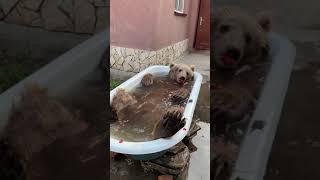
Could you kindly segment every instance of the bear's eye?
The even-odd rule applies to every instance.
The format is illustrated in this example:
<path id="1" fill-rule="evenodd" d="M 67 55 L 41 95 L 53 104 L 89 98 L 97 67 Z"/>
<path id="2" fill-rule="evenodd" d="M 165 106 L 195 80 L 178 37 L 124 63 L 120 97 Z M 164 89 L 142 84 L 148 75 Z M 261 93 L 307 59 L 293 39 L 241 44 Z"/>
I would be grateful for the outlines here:
<path id="1" fill-rule="evenodd" d="M 188 71 L 187 73 L 186 73 L 188 77 L 189 75 Z"/>
<path id="2" fill-rule="evenodd" d="M 222 25 L 219 30 L 221 34 L 222 34 L 226 33 L 230 31 L 230 26 L 228 25 Z"/>
<path id="3" fill-rule="evenodd" d="M 183 71 L 181 70 L 183 69 L 179 69 L 179 72 Z"/>
<path id="4" fill-rule="evenodd" d="M 245 36 L 245 40 L 247 44 L 251 42 L 252 40 L 252 38 L 250 34 L 248 33 L 246 33 Z"/>

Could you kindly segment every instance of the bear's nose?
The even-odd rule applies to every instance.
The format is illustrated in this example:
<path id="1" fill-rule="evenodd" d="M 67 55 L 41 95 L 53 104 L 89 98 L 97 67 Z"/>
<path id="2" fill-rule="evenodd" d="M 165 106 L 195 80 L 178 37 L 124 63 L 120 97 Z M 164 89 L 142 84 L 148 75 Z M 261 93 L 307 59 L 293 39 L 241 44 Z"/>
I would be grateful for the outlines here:
<path id="1" fill-rule="evenodd" d="M 180 77 L 179 79 L 182 81 L 186 80 L 185 79 L 185 77 Z"/>
<path id="2" fill-rule="evenodd" d="M 240 56 L 240 50 L 236 48 L 229 48 L 227 51 L 228 56 L 229 56 L 235 60 L 239 60 Z"/>

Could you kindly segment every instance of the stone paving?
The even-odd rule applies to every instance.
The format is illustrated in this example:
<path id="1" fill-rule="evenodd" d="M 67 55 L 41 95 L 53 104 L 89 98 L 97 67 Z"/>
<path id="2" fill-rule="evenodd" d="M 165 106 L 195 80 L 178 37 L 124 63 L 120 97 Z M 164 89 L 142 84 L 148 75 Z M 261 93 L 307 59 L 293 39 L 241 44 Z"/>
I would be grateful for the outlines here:
<path id="1" fill-rule="evenodd" d="M 110 68 L 130 72 L 139 72 L 148 67 L 154 65 L 167 65 L 170 63 L 174 62 L 179 59 L 183 56 L 187 49 L 188 43 L 188 39 L 184 39 L 186 40 L 181 41 L 158 50 L 153 50 L 153 51 L 137 49 L 120 47 L 112 46 L 110 48 Z"/>
<path id="2" fill-rule="evenodd" d="M 40 28 L 52 31 L 56 31 L 91 34 L 98 32 L 106 28 L 107 26 L 109 14 L 109 1 L 105 0 L 0 0 L 0 21 L 12 24 L 16 24 Z"/>

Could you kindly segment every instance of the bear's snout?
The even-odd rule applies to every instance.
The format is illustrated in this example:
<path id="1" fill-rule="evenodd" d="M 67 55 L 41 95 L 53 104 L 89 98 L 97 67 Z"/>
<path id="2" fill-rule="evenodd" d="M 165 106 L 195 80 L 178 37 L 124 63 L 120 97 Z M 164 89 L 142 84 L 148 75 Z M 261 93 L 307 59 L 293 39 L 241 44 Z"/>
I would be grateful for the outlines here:
<path id="1" fill-rule="evenodd" d="M 228 66 L 233 67 L 237 64 L 238 64 L 241 58 L 241 50 L 237 48 L 233 47 L 228 48 L 225 52 L 226 53 L 223 53 L 221 60 L 225 66 Z"/>
<path id="2" fill-rule="evenodd" d="M 186 77 L 184 76 L 180 76 L 177 80 L 178 83 L 181 84 L 185 83 L 186 79 Z"/>
<path id="3" fill-rule="evenodd" d="M 184 84 L 187 81 L 191 80 L 193 78 L 194 66 L 192 65 L 178 64 L 171 64 L 170 67 L 169 75 L 170 79 L 171 79 L 180 84 Z"/>
<path id="4" fill-rule="evenodd" d="M 226 53 L 226 54 L 236 61 L 239 61 L 240 57 L 240 53 L 241 54 L 239 49 L 235 48 L 229 48 Z"/>

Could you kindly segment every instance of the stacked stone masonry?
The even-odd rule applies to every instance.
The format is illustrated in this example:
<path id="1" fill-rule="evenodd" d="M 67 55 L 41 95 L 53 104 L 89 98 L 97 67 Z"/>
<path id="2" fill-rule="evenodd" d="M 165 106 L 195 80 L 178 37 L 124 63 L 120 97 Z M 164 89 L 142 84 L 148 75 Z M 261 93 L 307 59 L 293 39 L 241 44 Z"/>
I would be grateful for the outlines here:
<path id="1" fill-rule="evenodd" d="M 177 60 L 186 52 L 188 45 L 188 39 L 181 41 L 172 45 L 166 47 L 159 50 L 152 51 L 136 49 L 128 48 L 121 47 L 111 46 L 110 51 L 110 67 L 114 69 L 130 72 L 139 72 L 148 67 L 154 65 L 167 65 Z"/>
<path id="2" fill-rule="evenodd" d="M 0 0 L 0 20 L 6 23 L 15 24 L 45 29 L 51 31 L 92 34 L 99 32 L 107 28 L 107 24 L 109 15 L 109 0 Z"/>

